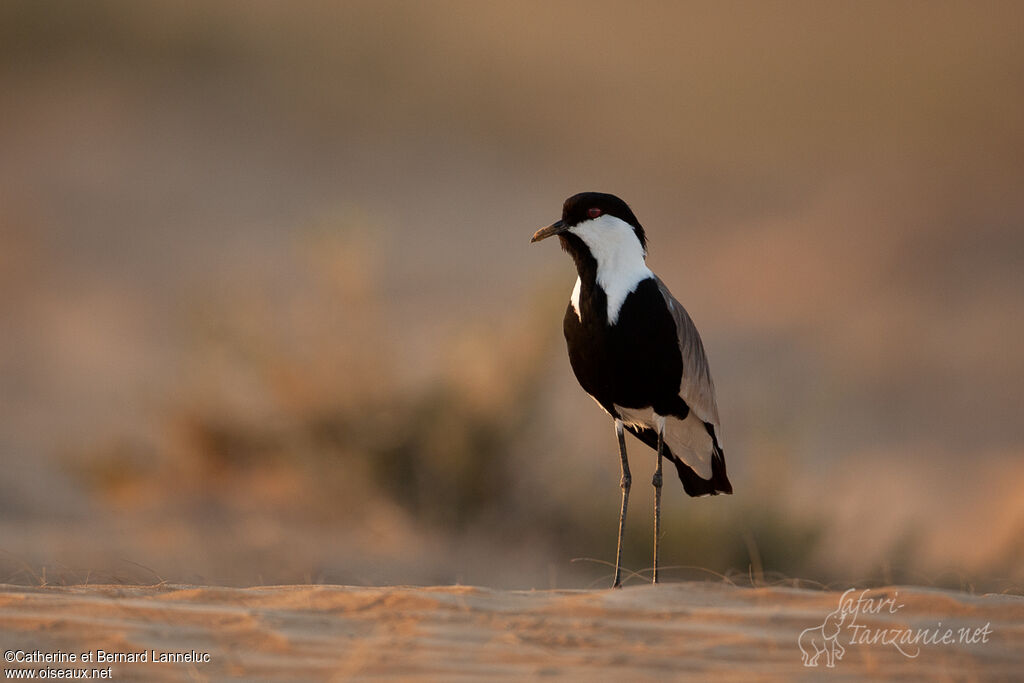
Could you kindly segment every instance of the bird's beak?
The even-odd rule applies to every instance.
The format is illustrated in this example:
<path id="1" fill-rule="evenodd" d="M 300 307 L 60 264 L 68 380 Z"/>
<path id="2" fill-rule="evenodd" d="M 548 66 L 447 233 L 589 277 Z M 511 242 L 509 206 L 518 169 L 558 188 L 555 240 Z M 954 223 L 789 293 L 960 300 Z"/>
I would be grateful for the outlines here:
<path id="1" fill-rule="evenodd" d="M 536 231 L 531 238 L 531 243 L 540 241 L 551 236 L 556 235 L 565 231 L 568 229 L 562 220 L 559 220 L 552 224 Z"/>

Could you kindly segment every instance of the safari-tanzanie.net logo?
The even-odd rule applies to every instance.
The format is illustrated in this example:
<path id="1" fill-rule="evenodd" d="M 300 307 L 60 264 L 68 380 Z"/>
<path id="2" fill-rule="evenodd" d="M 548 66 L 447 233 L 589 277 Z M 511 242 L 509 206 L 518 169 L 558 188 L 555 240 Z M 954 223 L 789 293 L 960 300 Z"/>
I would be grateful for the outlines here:
<path id="1" fill-rule="evenodd" d="M 823 663 L 826 667 L 834 668 L 850 646 L 878 646 L 895 648 L 901 655 L 912 659 L 920 656 L 922 646 L 986 643 L 992 633 L 990 621 L 978 627 L 943 627 L 941 622 L 924 627 L 914 628 L 903 626 L 870 624 L 864 622 L 871 617 L 879 617 L 879 622 L 884 623 L 885 616 L 897 614 L 905 605 L 898 602 L 899 592 L 869 598 L 870 589 L 866 589 L 855 595 L 857 589 L 847 589 L 840 598 L 838 607 L 826 616 L 823 623 L 803 630 L 797 640 L 805 667 L 816 667 Z"/>

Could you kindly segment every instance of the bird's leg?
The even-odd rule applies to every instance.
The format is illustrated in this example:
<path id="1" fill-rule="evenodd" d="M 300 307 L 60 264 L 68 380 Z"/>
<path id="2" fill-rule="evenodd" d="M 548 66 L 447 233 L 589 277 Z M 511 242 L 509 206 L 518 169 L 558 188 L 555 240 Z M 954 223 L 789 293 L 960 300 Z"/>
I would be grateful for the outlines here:
<path id="1" fill-rule="evenodd" d="M 659 425 L 657 455 L 657 463 L 655 472 L 652 481 L 655 491 L 654 518 L 654 552 L 653 575 L 653 583 L 658 583 L 659 540 L 661 528 L 661 503 L 662 481 L 662 469 L 664 438 L 664 418 L 659 418 Z"/>
<path id="2" fill-rule="evenodd" d="M 631 482 L 631 476 L 628 464 L 623 425 L 621 420 L 616 419 L 614 423 L 617 437 L 621 461 L 621 471 L 620 486 L 622 494 L 618 532 L 618 540 L 613 588 L 621 587 L 621 564 L 623 544 L 624 528 L 626 517 L 629 493 Z"/>

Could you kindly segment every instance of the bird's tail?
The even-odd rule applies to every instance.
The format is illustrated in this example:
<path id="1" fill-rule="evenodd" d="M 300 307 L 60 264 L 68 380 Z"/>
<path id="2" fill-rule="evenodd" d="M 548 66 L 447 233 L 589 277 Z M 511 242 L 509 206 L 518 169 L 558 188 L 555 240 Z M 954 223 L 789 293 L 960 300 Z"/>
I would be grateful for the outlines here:
<path id="1" fill-rule="evenodd" d="M 707 429 L 712 436 L 713 448 L 711 463 L 712 470 L 710 479 L 705 479 L 701 477 L 669 448 L 668 444 L 663 444 L 663 454 L 674 464 L 685 491 L 689 496 L 694 497 L 709 495 L 732 494 L 733 490 L 727 475 L 724 454 L 719 445 L 712 429 Z M 655 430 L 647 428 L 639 428 L 634 425 L 626 425 L 626 428 L 645 444 L 656 450 L 658 443 L 658 436 Z"/>

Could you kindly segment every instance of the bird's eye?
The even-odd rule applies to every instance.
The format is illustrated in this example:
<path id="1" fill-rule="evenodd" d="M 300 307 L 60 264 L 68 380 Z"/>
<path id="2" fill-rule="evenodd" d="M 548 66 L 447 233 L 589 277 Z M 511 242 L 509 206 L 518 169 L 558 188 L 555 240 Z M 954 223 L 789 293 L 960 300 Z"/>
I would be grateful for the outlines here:
<path id="1" fill-rule="evenodd" d="M 588 208 L 588 215 L 591 219 L 599 217 L 602 213 L 601 209 L 596 207 Z"/>

